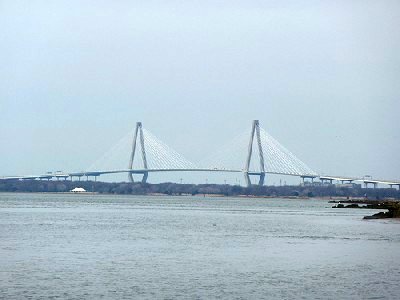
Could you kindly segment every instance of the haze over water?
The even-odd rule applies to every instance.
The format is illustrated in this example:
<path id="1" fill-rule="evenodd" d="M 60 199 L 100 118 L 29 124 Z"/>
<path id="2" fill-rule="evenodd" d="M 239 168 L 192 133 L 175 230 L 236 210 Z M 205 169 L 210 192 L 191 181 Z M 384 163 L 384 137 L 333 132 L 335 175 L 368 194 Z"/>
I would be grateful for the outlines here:
<path id="1" fill-rule="evenodd" d="M 0 299 L 38 298 L 93 299 L 104 298 L 185 299 L 208 299 L 212 298 L 241 299 L 267 298 L 272 299 L 292 298 L 355 299 L 396 299 L 400 291 L 400 236 L 398 220 L 362 220 L 362 216 L 374 214 L 376 210 L 335 209 L 325 200 L 259 199 L 180 197 L 121 196 L 50 194 L 0 194 Z"/>

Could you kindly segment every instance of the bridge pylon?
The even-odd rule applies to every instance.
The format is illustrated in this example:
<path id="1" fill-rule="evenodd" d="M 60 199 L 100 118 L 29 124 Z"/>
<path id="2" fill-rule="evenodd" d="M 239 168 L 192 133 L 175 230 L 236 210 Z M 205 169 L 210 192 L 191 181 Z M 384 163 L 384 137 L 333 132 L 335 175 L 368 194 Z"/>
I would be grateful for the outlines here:
<path id="1" fill-rule="evenodd" d="M 147 165 L 146 150 L 145 152 L 144 138 L 142 126 L 142 122 L 137 122 L 136 125 L 133 138 L 131 155 L 130 157 L 128 169 L 133 171 L 133 164 L 135 155 L 138 136 L 139 136 L 140 145 L 141 151 L 141 155 L 143 163 L 143 169 L 146 170 L 148 169 Z M 144 171 L 143 174 L 142 183 L 146 183 L 148 176 L 148 172 Z M 133 175 L 132 173 L 128 173 L 128 179 L 130 182 L 134 182 Z"/>
<path id="2" fill-rule="evenodd" d="M 250 175 L 256 175 L 260 176 L 259 179 L 259 183 L 258 183 L 261 187 L 264 183 L 265 177 L 265 169 L 263 152 L 260 133 L 259 120 L 254 120 L 252 124 L 252 126 L 249 144 L 248 149 L 248 153 L 244 170 L 244 174 L 246 183 L 249 188 L 251 185 Z M 259 160 L 260 172 L 251 172 L 249 171 L 251 159 L 252 158 L 253 146 L 254 136 L 256 136 L 259 156 Z"/>

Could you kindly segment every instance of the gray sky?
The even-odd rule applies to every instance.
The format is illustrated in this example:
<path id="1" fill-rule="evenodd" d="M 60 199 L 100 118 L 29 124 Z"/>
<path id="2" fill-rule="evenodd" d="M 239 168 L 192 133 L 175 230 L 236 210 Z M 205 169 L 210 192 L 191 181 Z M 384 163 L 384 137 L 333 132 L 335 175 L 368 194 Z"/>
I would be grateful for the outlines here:
<path id="1" fill-rule="evenodd" d="M 360 175 L 370 174 L 376 177 L 400 179 L 400 131 L 398 118 L 400 111 L 400 1 L 263 1 L 32 1 L 0 0 L 0 175 L 37 174 L 52 170 L 77 171 L 87 167 L 134 127 L 136 121 L 143 121 L 144 126 L 176 150 L 192 160 L 201 159 L 245 130 L 249 130 L 252 119 L 259 119 L 264 128 L 314 170 L 327 174 Z"/>

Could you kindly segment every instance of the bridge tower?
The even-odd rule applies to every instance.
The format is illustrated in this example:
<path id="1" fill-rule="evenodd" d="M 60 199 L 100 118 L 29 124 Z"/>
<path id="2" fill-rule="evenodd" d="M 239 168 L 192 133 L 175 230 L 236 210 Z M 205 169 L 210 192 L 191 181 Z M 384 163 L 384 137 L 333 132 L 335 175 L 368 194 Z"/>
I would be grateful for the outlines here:
<path id="1" fill-rule="evenodd" d="M 147 164 L 146 154 L 144 142 L 144 137 L 143 133 L 142 124 L 141 122 L 137 122 L 136 125 L 133 138 L 132 149 L 128 168 L 129 170 L 133 170 L 133 163 L 135 155 L 138 136 L 139 135 L 140 144 L 142 161 L 143 161 L 143 169 L 146 170 L 148 169 Z M 148 176 L 148 172 L 144 171 L 143 174 L 142 183 L 146 183 Z M 130 182 L 134 182 L 132 173 L 128 173 L 128 179 Z"/>
<path id="2" fill-rule="evenodd" d="M 253 122 L 248 149 L 248 153 L 244 170 L 244 174 L 246 183 L 248 187 L 252 185 L 251 184 L 250 175 L 255 175 L 260 176 L 259 179 L 259 183 L 257 183 L 261 186 L 264 184 L 265 174 L 264 159 L 261 140 L 260 133 L 259 120 L 254 120 Z M 253 146 L 254 136 L 256 135 L 258 149 L 259 157 L 260 172 L 249 172 L 251 157 L 252 159 Z"/>

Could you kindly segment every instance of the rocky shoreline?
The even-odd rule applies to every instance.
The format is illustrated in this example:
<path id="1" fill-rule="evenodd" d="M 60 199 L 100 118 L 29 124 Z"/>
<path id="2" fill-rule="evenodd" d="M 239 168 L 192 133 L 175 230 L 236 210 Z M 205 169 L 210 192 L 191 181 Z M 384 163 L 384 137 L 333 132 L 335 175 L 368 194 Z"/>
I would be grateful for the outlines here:
<path id="1" fill-rule="evenodd" d="M 346 201 L 330 201 L 330 203 L 338 203 L 331 208 L 349 208 L 372 209 L 387 209 L 387 212 L 380 212 L 375 214 L 371 216 L 364 216 L 364 219 L 371 219 L 394 218 L 400 218 L 400 203 L 396 201 L 375 201 L 367 200 L 361 201 L 363 200 L 355 201 L 348 200 Z M 349 203 L 348 205 L 344 205 L 343 203 Z"/>

